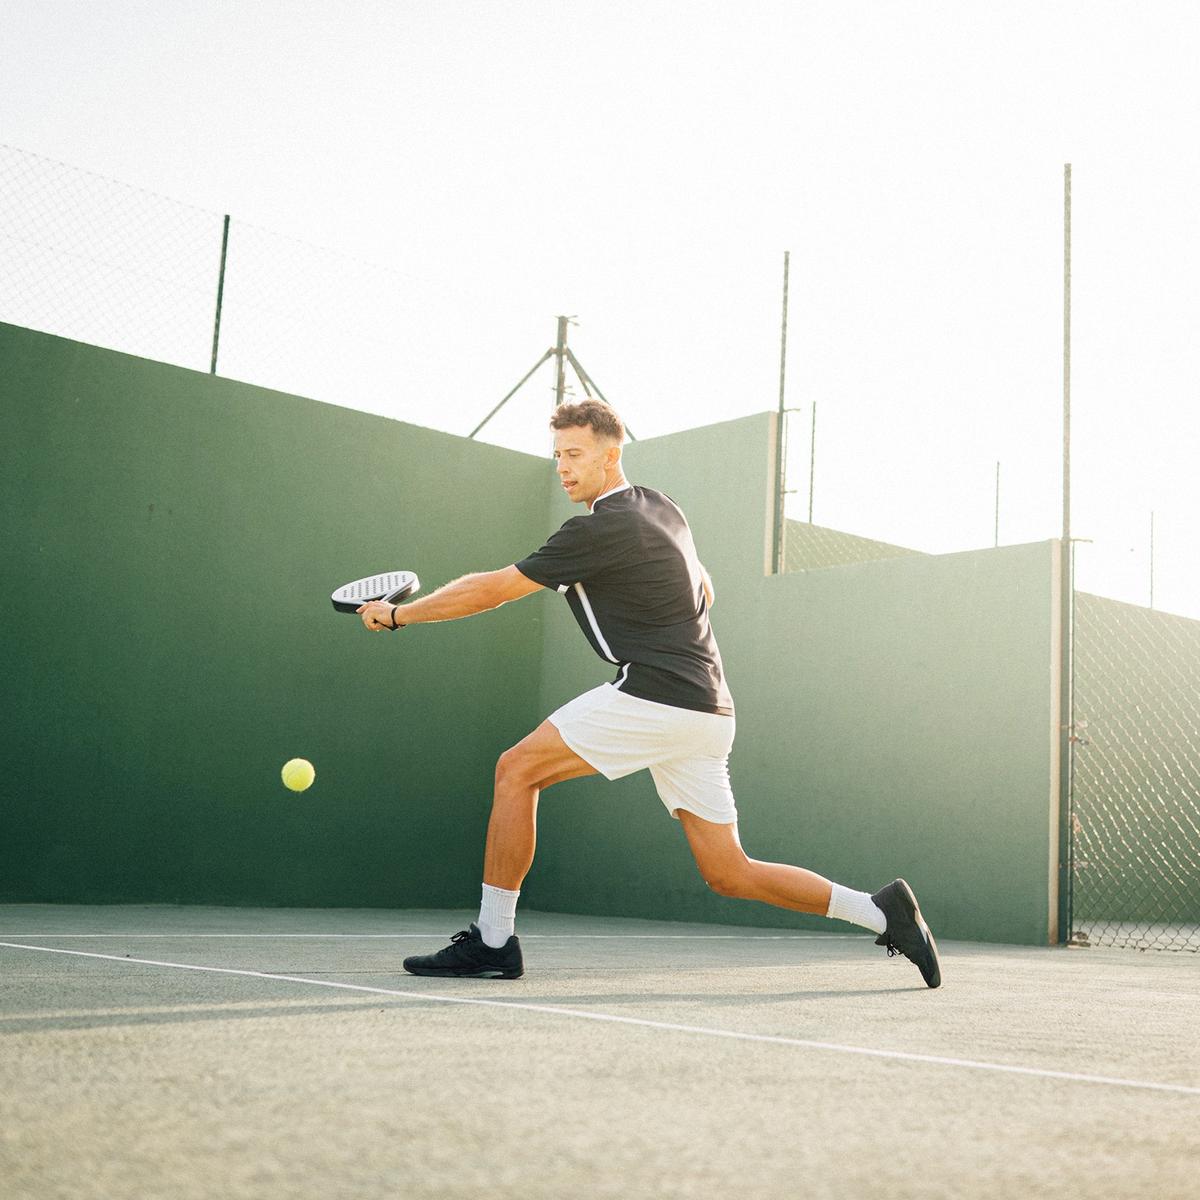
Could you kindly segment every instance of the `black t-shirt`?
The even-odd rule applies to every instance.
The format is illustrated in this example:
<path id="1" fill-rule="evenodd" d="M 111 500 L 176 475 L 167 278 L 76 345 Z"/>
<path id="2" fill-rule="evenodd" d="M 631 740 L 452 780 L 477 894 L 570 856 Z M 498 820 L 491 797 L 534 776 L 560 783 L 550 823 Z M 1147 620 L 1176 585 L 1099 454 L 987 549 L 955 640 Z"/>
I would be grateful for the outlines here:
<path id="1" fill-rule="evenodd" d="M 613 684 L 625 694 L 681 708 L 732 716 L 734 703 L 725 682 L 719 651 L 710 625 L 700 566 L 689 526 L 680 508 L 668 497 L 650 488 L 627 486 L 598 498 L 589 514 L 569 518 L 541 549 L 514 564 L 528 579 L 564 594 L 584 635 L 600 657 L 621 667 Z"/>

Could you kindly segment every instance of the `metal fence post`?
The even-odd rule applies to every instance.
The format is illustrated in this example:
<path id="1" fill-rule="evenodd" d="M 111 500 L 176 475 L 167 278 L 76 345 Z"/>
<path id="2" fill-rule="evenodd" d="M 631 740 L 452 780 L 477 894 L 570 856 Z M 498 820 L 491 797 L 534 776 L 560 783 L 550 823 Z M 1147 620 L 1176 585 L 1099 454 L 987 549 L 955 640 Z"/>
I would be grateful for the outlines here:
<path id="1" fill-rule="evenodd" d="M 224 215 L 217 295 L 211 356 L 210 374 L 216 375 L 217 367 L 220 329 L 230 223 L 230 215 Z"/>
<path id="2" fill-rule="evenodd" d="M 1074 662 L 1073 648 L 1075 595 L 1074 548 L 1071 529 L 1070 353 L 1071 345 L 1071 165 L 1066 163 L 1064 170 L 1064 297 L 1063 352 L 1063 521 L 1061 551 L 1061 621 L 1060 726 L 1058 940 L 1058 944 L 1069 944 L 1072 938 L 1072 895 L 1074 870 L 1073 789 L 1073 759 L 1075 739 L 1074 692 L 1073 682 Z"/>
<path id="3" fill-rule="evenodd" d="M 788 289 L 790 252 L 785 251 L 784 258 L 779 391 L 776 436 L 775 484 L 776 488 L 774 526 L 773 571 L 777 574 L 784 572 L 786 514 L 785 510 L 786 500 L 786 433 L 785 382 L 787 338 Z"/>

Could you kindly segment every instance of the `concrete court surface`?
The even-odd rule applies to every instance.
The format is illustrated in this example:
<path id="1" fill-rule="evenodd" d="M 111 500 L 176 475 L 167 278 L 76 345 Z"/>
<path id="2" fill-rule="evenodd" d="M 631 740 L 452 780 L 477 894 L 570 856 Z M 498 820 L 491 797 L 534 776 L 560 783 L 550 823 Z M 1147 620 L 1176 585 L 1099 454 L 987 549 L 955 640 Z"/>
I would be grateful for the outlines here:
<path id="1" fill-rule="evenodd" d="M 849 925 L 827 934 L 519 913 L 528 974 L 518 982 L 421 979 L 400 972 L 401 956 L 438 948 L 473 915 L 463 912 L 44 906 L 0 905 L 0 1075 L 0 1194 L 8 1200 L 63 1198 L 321 1198 L 851 1197 L 1195 1197 L 1200 1191 L 1200 964 L 1196 955 L 943 944 L 944 987 L 930 992 L 906 960 L 891 959 Z"/>

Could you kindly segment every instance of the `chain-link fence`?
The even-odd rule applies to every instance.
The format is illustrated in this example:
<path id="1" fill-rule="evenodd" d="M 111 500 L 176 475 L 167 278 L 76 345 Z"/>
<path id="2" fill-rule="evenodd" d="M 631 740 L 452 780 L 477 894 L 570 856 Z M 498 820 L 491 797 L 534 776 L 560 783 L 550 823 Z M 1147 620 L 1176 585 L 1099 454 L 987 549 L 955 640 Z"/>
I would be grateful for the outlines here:
<path id="1" fill-rule="evenodd" d="M 221 216 L 10 147 L 0 145 L 0 315 L 29 327 L 141 356 L 204 370 L 209 368 L 222 239 Z"/>
<path id="2" fill-rule="evenodd" d="M 411 306 L 419 302 L 396 272 L 231 219 L 226 243 L 223 216 L 27 152 L 0 144 L 0 317 L 30 328 L 193 369 L 217 373 L 246 382 L 362 407 L 394 396 L 400 388 Z"/>
<path id="3" fill-rule="evenodd" d="M 1075 597 L 1074 747 L 1071 819 L 1074 848 L 1071 886 L 1072 940 L 1082 944 L 1200 951 L 1200 622 L 1080 592 Z"/>
<path id="4" fill-rule="evenodd" d="M 786 520 L 783 543 L 783 571 L 788 572 L 805 571 L 886 559 L 919 555 L 920 552 L 790 518 Z"/>
<path id="5" fill-rule="evenodd" d="M 356 406 L 393 395 L 403 386 L 402 366 L 413 348 L 406 341 L 405 294 L 402 278 L 387 268 L 363 262 L 235 220 L 231 221 L 220 332 L 219 373 L 229 377 L 319 399 Z"/>

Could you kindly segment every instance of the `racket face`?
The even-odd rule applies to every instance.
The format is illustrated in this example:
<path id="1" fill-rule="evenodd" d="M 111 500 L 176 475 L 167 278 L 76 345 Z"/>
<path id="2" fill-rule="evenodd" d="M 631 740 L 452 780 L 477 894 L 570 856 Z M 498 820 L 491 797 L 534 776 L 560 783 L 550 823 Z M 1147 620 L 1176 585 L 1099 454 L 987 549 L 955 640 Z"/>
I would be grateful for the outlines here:
<path id="1" fill-rule="evenodd" d="M 380 573 L 349 582 L 335 590 L 331 597 L 334 608 L 339 612 L 354 613 L 362 604 L 381 600 L 390 604 L 396 604 L 417 592 L 420 586 L 419 580 L 415 573 L 406 571 Z"/>

